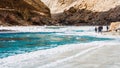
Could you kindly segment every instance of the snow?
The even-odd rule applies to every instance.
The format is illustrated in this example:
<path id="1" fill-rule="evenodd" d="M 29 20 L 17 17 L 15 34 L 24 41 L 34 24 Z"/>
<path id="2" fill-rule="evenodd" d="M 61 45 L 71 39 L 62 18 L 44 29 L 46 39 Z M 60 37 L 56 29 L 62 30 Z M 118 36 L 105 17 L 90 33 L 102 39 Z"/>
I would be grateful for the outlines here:
<path id="1" fill-rule="evenodd" d="M 76 35 L 88 35 L 98 37 L 114 38 L 116 40 L 106 41 L 97 41 L 88 43 L 74 44 L 67 44 L 63 46 L 59 46 L 55 48 L 44 50 L 37 51 L 29 53 L 21 54 L 13 56 L 8 57 L 6 58 L 0 59 L 0 68 L 81 68 L 79 67 L 86 68 L 91 68 L 89 67 L 96 68 L 111 68 L 109 67 L 115 68 L 119 68 L 120 66 L 116 66 L 119 65 L 120 57 L 119 59 L 120 55 L 119 53 L 120 51 L 120 46 L 119 40 L 120 42 L 120 36 L 114 36 L 98 34 L 94 32 L 94 28 L 92 25 L 91 27 L 89 26 L 80 27 L 72 26 L 66 26 L 68 27 L 62 26 L 61 28 L 57 29 L 51 29 L 45 28 L 49 26 L 31 26 L 27 27 L 23 26 L 15 26 L 13 27 L 0 27 L 1 30 L 4 29 L 14 30 L 18 32 L 64 32 L 65 35 L 71 35 L 69 34 Z M 83 30 L 86 32 L 72 32 L 76 30 Z M 112 65 L 107 64 L 108 60 L 106 59 L 109 58 L 109 63 L 113 61 L 114 62 L 110 64 Z M 103 63 L 103 58 L 104 60 L 105 63 Z M 51 27 L 55 27 L 57 26 L 53 26 Z M 60 34 L 62 33 L 57 33 Z M 111 57 L 111 61 L 110 59 Z M 116 59 L 117 57 L 117 61 Z M 116 53 L 113 53 L 114 52 Z M 109 57 L 106 57 L 107 56 Z M 97 63 L 94 63 L 95 62 Z"/>

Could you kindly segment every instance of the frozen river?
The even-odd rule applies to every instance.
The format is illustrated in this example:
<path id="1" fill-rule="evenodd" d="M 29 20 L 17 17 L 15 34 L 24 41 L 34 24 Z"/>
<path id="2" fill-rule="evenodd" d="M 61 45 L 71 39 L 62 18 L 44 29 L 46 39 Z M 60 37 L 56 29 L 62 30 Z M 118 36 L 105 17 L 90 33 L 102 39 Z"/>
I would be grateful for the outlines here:
<path id="1" fill-rule="evenodd" d="M 119 68 L 120 63 L 120 52 L 119 54 L 120 49 L 120 45 L 119 40 L 120 42 L 120 36 L 114 36 L 104 35 L 98 34 L 94 32 L 94 27 L 90 27 L 86 26 L 82 27 L 70 26 L 64 27 L 66 26 L 55 27 L 57 26 L 36 26 L 26 27 L 22 26 L 18 27 L 14 26 L 15 27 L 0 27 L 1 30 L 12 30 L 14 31 L 2 32 L 0 34 L 0 68 L 91 68 L 108 68 L 112 67 L 113 68 Z"/>

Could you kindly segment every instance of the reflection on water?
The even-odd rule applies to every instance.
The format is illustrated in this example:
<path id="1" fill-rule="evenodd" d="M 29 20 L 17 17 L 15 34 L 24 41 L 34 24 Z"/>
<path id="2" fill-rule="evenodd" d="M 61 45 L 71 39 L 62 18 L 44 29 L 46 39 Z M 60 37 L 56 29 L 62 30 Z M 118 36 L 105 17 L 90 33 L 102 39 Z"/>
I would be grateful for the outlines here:
<path id="1" fill-rule="evenodd" d="M 58 35 L 54 32 L 39 32 L 37 33 L 4 33 L 0 34 L 0 58 L 8 57 L 9 56 L 13 55 L 20 54 L 24 53 L 38 50 L 47 49 L 55 47 L 62 45 L 69 44 L 85 43 L 89 42 L 96 41 L 111 40 L 108 38 L 99 38 L 88 36 L 79 36 L 75 35 L 77 36 L 73 35 Z"/>

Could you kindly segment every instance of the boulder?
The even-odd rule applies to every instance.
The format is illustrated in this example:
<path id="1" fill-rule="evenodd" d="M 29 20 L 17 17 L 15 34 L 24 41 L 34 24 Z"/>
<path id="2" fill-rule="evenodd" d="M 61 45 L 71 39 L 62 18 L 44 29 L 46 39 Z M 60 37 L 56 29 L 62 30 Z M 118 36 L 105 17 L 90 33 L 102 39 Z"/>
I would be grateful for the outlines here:
<path id="1" fill-rule="evenodd" d="M 120 28 L 120 22 L 112 22 L 110 25 L 110 31 L 115 31 Z"/>

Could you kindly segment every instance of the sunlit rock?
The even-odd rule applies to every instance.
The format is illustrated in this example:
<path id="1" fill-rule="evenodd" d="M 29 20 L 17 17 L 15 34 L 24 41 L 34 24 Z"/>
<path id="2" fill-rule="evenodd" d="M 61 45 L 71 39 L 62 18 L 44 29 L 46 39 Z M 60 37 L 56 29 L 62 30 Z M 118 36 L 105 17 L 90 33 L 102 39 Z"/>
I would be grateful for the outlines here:
<path id="1" fill-rule="evenodd" d="M 118 31 L 116 30 L 120 28 L 120 22 L 112 22 L 110 26 L 110 31 Z"/>

